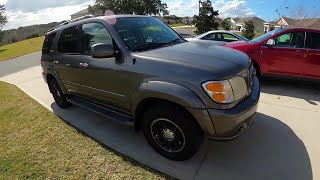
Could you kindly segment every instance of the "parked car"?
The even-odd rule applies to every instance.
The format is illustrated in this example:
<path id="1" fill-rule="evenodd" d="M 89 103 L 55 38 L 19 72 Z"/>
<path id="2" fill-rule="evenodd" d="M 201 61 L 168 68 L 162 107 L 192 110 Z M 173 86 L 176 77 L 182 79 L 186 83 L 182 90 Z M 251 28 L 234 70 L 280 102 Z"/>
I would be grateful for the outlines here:
<path id="1" fill-rule="evenodd" d="M 248 41 L 250 40 L 241 35 L 234 32 L 226 31 L 210 31 L 193 38 L 188 38 L 185 40 L 192 41 L 202 42 L 204 43 L 209 41 L 213 41 L 216 45 L 222 45 L 230 42 L 241 41 Z"/>
<path id="2" fill-rule="evenodd" d="M 90 18 L 64 24 L 53 29 L 46 34 L 41 61 L 44 79 L 47 83 L 57 105 L 63 109 L 75 104 L 99 113 L 117 122 L 127 125 L 134 126 L 136 130 L 142 129 L 148 142 L 158 153 L 172 160 L 186 160 L 194 155 L 201 144 L 205 135 L 213 139 L 226 140 L 233 139 L 244 133 L 253 121 L 257 109 L 260 91 L 259 83 L 249 58 L 246 54 L 224 47 L 185 41 L 182 37 L 160 21 L 152 17 L 131 15 L 119 15 Z"/>
<path id="3" fill-rule="evenodd" d="M 320 79 L 320 30 L 301 28 L 284 28 L 280 29 L 277 29 L 261 36 L 251 41 L 245 42 L 246 41 L 229 43 L 224 46 L 239 50 L 248 54 L 252 59 L 259 75 L 283 76 L 286 77 L 298 77 L 316 79 Z"/>

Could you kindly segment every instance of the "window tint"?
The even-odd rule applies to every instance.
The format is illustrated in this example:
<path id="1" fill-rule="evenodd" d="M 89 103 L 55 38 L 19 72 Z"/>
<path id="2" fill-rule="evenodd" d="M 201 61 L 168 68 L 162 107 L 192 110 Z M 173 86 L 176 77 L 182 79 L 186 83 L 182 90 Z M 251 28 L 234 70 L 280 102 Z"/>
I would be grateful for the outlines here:
<path id="1" fill-rule="evenodd" d="M 59 44 L 59 51 L 65 53 L 79 53 L 79 49 L 78 44 L 79 44 L 78 33 L 78 26 L 74 26 L 66 29 L 62 32 L 61 38 Z"/>
<path id="2" fill-rule="evenodd" d="M 103 24 L 99 23 L 89 23 L 87 24 L 83 24 L 82 27 L 82 45 L 83 53 L 88 55 L 91 54 L 91 49 L 92 45 L 99 43 L 103 43 L 108 44 L 112 46 L 112 38 L 111 36 Z"/>
<path id="3" fill-rule="evenodd" d="M 290 32 L 292 33 L 287 33 L 279 36 L 275 38 L 276 47 L 287 47 L 298 48 L 302 48 L 304 47 L 305 33 L 303 32 Z"/>
<path id="4" fill-rule="evenodd" d="M 214 40 L 215 42 L 216 38 L 216 34 L 214 33 L 210 33 L 212 34 L 209 34 L 202 38 L 202 39 L 207 40 Z"/>
<path id="5" fill-rule="evenodd" d="M 56 35 L 56 33 L 52 33 L 52 34 L 47 35 L 45 38 L 42 51 L 43 54 L 47 54 L 51 52 L 49 51 L 52 50 L 52 46 L 54 39 Z"/>
<path id="6" fill-rule="evenodd" d="M 307 39 L 307 48 L 312 49 L 320 49 L 320 33 L 318 33 L 310 32 L 309 34 L 308 32 Z"/>

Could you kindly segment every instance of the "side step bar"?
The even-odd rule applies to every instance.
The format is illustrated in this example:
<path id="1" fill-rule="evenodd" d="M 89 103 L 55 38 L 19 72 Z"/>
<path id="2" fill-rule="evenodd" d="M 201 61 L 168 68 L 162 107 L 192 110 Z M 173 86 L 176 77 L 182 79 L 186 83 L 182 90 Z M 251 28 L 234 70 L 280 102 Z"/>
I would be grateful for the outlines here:
<path id="1" fill-rule="evenodd" d="M 131 117 L 127 115 L 108 108 L 89 101 L 85 99 L 76 96 L 72 96 L 72 97 L 67 98 L 67 101 L 75 105 L 77 105 L 92 111 L 97 113 L 101 115 L 111 119 L 116 122 L 129 126 L 134 126 L 134 122 L 132 118 Z"/>

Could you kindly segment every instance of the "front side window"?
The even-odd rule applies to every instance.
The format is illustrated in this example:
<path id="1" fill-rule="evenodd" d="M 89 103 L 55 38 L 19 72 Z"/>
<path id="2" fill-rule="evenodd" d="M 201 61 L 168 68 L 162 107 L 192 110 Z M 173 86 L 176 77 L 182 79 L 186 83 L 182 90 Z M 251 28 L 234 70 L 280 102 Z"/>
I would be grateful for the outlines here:
<path id="1" fill-rule="evenodd" d="M 320 50 L 320 33 L 310 32 L 307 35 L 307 40 L 306 47 L 310 49 L 313 49 Z"/>
<path id="2" fill-rule="evenodd" d="M 78 26 L 74 26 L 63 30 L 59 44 L 59 51 L 63 53 L 79 53 L 79 48 L 78 43 L 79 45 L 78 30 Z"/>
<path id="3" fill-rule="evenodd" d="M 123 40 L 130 50 L 135 51 L 143 51 L 163 47 L 168 45 L 172 45 L 180 43 L 185 42 L 181 37 L 170 28 L 166 25 L 160 21 L 154 18 L 144 17 L 128 17 L 126 18 L 120 18 L 116 19 L 116 23 L 112 24 L 114 28 Z"/>
<path id="4" fill-rule="evenodd" d="M 52 33 L 48 35 L 45 37 L 45 38 L 42 51 L 43 54 L 47 54 L 50 53 L 51 49 L 52 51 L 52 47 L 54 40 L 54 39 L 56 35 L 56 33 Z"/>
<path id="5" fill-rule="evenodd" d="M 224 33 L 222 33 L 221 36 L 223 37 L 223 41 L 229 42 L 238 41 L 238 40 L 239 39 L 234 36 L 230 34 Z"/>
<path id="6" fill-rule="evenodd" d="M 92 45 L 96 44 L 101 43 L 107 44 L 112 46 L 112 38 L 110 34 L 103 24 L 99 23 L 88 23 L 82 25 L 82 49 L 84 54 L 89 55 L 91 54 L 91 49 Z"/>
<path id="7" fill-rule="evenodd" d="M 278 47 L 295 48 L 302 48 L 304 47 L 305 33 L 303 32 L 291 32 L 279 36 L 275 38 L 274 37 L 275 42 L 275 46 Z"/>

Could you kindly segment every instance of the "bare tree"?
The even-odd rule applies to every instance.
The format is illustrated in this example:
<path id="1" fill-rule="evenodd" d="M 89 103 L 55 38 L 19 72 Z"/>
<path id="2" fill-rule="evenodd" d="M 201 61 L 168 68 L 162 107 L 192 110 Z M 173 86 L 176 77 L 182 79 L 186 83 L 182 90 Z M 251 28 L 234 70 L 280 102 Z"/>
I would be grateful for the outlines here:
<path id="1" fill-rule="evenodd" d="M 277 14 L 281 17 L 287 17 L 295 20 L 295 26 L 306 27 L 310 25 L 313 21 L 316 18 L 320 18 L 320 0 L 299 0 L 298 4 L 292 5 L 289 4 L 289 0 L 283 0 L 282 5 L 277 9 L 276 10 Z"/>

